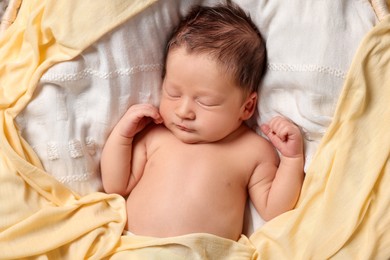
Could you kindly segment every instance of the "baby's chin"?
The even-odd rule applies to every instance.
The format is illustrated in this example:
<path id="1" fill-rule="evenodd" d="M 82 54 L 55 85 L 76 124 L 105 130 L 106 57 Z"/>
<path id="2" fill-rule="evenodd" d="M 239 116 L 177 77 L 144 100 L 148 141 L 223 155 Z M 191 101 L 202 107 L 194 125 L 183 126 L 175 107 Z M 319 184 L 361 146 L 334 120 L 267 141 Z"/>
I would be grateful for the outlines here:
<path id="1" fill-rule="evenodd" d="M 173 133 L 177 139 L 186 144 L 196 144 L 207 143 L 207 141 L 199 139 L 200 138 L 190 137 L 186 137 L 180 134 L 177 134 Z"/>
<path id="2" fill-rule="evenodd" d="M 173 135 L 179 140 L 183 143 L 188 144 L 204 144 L 215 143 L 219 141 L 221 140 L 208 139 L 201 136 L 197 135 L 193 133 L 190 134 L 186 133 L 177 133 L 173 132 Z"/>
<path id="3" fill-rule="evenodd" d="M 180 141 L 183 143 L 188 144 L 194 144 L 209 143 L 209 141 L 207 140 L 205 140 L 195 132 L 191 132 L 191 133 L 175 129 L 172 131 L 171 131 L 174 136 Z"/>

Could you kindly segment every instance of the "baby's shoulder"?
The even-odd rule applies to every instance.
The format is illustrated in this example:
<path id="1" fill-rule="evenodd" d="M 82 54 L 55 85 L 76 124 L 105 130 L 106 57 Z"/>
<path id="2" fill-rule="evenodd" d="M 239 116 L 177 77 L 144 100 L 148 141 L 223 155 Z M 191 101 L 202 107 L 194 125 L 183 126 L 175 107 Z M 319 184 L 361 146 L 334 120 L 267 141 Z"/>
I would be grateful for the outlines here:
<path id="1" fill-rule="evenodd" d="M 257 158 L 261 158 L 261 160 L 267 160 L 276 161 L 278 160 L 278 156 L 275 148 L 271 143 L 270 141 L 254 131 L 252 129 L 248 128 L 245 133 L 245 138 L 244 136 L 245 142 L 244 141 L 243 144 L 247 150 L 248 154 L 252 154 L 256 156 Z"/>
<path id="2" fill-rule="evenodd" d="M 271 143 L 265 138 L 260 134 L 256 132 L 250 128 L 246 126 L 245 127 L 244 136 L 246 144 L 250 144 L 250 146 L 252 147 L 255 145 L 251 145 L 251 144 L 255 144 L 257 145 L 266 147 L 271 148 L 273 147 Z"/>

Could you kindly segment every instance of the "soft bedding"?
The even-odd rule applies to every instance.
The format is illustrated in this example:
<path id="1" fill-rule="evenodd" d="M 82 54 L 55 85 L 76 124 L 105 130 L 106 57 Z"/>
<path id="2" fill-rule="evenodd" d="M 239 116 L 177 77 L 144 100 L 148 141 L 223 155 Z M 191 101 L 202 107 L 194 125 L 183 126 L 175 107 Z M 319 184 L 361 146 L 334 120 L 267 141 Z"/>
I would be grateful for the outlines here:
<path id="1" fill-rule="evenodd" d="M 120 196 L 101 194 L 98 164 L 101 149 L 110 130 L 129 105 L 138 102 L 158 102 L 162 51 L 168 32 L 190 5 L 195 3 L 210 4 L 215 1 L 132 1 L 57 1 L 24 1 L 17 19 L 0 40 L 0 121 L 2 125 L 0 162 L 0 258 L 112 258 L 137 257 L 141 259 L 156 256 L 169 258 L 254 259 L 387 259 L 390 255 L 390 216 L 388 212 L 390 194 L 385 185 L 389 180 L 389 139 L 386 135 L 389 128 L 389 69 L 390 19 L 382 4 L 381 22 L 377 25 L 374 11 L 368 1 L 236 1 L 250 12 L 266 38 L 269 60 L 268 71 L 262 84 L 259 106 L 260 115 L 254 119 L 260 123 L 277 114 L 285 115 L 301 126 L 305 134 L 307 175 L 297 208 L 261 226 L 262 222 L 250 206 L 245 233 L 237 243 L 203 233 L 164 239 L 133 236 L 121 236 L 125 222 L 124 200 Z"/>
<path id="2" fill-rule="evenodd" d="M 59 181 L 81 194 L 102 190 L 98 167 L 101 149 L 111 129 L 130 105 L 139 102 L 147 102 L 157 104 L 161 80 L 162 58 L 165 41 L 172 27 L 178 22 L 179 14 L 183 14 L 193 4 L 212 4 L 217 1 L 162 1 L 152 6 L 139 15 L 104 36 L 71 61 L 57 64 L 44 73 L 39 82 L 32 100 L 16 119 L 22 135 L 38 155 L 46 171 L 54 176 Z M 356 1 L 308 4 L 303 1 L 292 1 L 285 5 L 275 2 L 252 2 L 240 1 L 240 5 L 249 12 L 266 38 L 269 59 L 268 70 L 261 88 L 259 107 L 261 115 L 255 118 L 258 124 L 266 122 L 272 117 L 278 114 L 286 116 L 302 127 L 305 137 L 306 165 L 310 164 L 311 159 L 333 115 L 339 93 L 352 58 L 362 37 L 375 24 L 375 15 L 369 3 Z M 249 235 L 264 222 L 249 203 L 245 232 Z M 332 14 L 338 9 L 339 17 L 335 18 L 325 14 Z M 295 17 L 293 24 L 289 18 Z M 307 32 L 315 32 L 315 37 Z M 48 111 L 47 107 L 54 108 Z"/>

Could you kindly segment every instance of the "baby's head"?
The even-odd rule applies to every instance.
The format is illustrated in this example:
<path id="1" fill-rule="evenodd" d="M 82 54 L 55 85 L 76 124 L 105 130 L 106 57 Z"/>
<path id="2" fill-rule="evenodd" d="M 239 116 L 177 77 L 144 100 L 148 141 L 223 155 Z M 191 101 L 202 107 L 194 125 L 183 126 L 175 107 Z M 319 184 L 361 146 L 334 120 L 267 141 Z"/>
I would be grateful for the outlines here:
<path id="1" fill-rule="evenodd" d="M 231 135 L 243 122 L 251 117 L 256 107 L 257 95 L 257 89 L 263 74 L 266 54 L 265 49 L 261 36 L 249 17 L 237 6 L 231 4 L 212 7 L 195 7 L 190 12 L 181 22 L 168 42 L 165 61 L 164 76 L 160 106 L 160 113 L 166 126 L 177 138 L 186 143 L 215 142 Z"/>
<path id="2" fill-rule="evenodd" d="M 167 45 L 166 55 L 178 48 L 184 47 L 189 54 L 206 54 L 217 61 L 220 65 L 222 70 L 234 81 L 236 85 L 244 89 L 246 94 L 257 91 L 265 69 L 266 57 L 266 52 L 265 45 L 259 31 L 251 19 L 239 6 L 230 3 L 226 5 L 220 5 L 213 7 L 198 6 L 194 7 L 180 23 L 172 35 Z"/>

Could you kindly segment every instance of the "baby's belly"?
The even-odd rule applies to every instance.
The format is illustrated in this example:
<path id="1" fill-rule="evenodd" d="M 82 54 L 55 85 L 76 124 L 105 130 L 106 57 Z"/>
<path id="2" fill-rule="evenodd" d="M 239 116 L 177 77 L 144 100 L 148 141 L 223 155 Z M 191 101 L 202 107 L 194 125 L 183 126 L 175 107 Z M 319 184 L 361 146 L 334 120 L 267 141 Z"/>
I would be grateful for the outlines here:
<path id="1" fill-rule="evenodd" d="M 245 209 L 246 191 L 240 187 L 232 185 L 215 187 L 208 187 L 203 184 L 197 185 L 193 183 L 187 187 L 183 184 L 160 180 L 159 182 L 140 182 L 132 192 L 127 200 L 128 224 L 128 230 L 137 235 L 160 237 L 166 237 L 177 236 L 192 233 L 208 233 L 234 240 L 238 239 L 242 232 L 244 209 Z"/>

